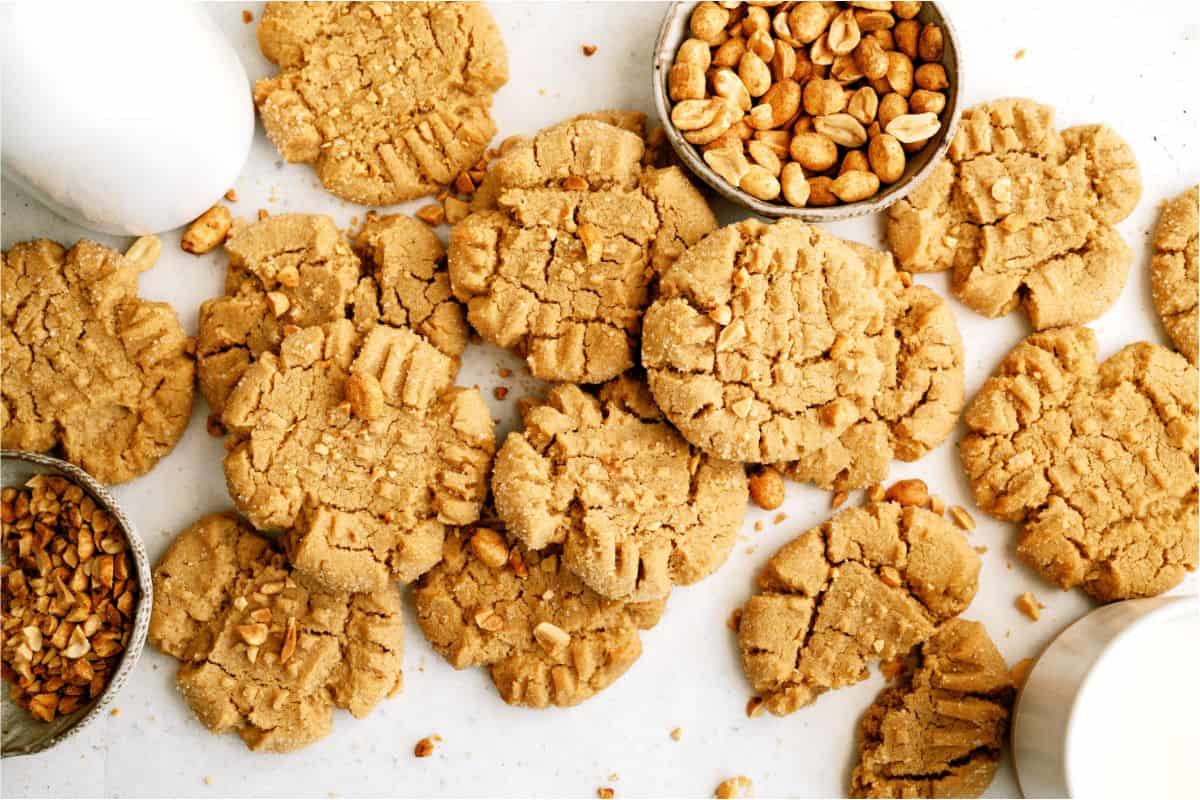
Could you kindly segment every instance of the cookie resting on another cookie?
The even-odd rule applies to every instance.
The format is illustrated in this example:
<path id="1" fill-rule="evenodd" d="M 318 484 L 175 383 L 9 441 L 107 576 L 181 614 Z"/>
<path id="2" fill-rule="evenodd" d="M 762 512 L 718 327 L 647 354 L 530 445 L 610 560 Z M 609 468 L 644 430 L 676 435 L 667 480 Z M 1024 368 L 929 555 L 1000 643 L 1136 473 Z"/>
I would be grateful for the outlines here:
<path id="1" fill-rule="evenodd" d="M 1197 468 L 1198 393 L 1196 368 L 1168 349 L 1144 342 L 1132 344 L 1098 365 L 1096 335 L 1086 327 L 1070 327 L 1034 334 L 1019 344 L 1004 358 L 963 415 L 969 432 L 959 445 L 962 461 L 979 507 L 999 519 L 1023 523 L 1016 552 L 1045 577 L 1065 589 L 1080 585 L 1097 600 L 1106 601 L 1159 594 L 1178 584 L 1198 561 Z"/>
<path id="2" fill-rule="evenodd" d="M 486 479 L 495 445 L 492 418 L 478 390 L 453 386 L 456 363 L 412 331 L 380 324 L 361 336 L 347 319 L 300 330 L 284 338 L 277 355 L 268 352 L 248 368 L 229 398 L 222 420 L 232 435 L 224 465 L 230 494 L 238 507 L 258 529 L 288 529 L 287 548 L 294 567 L 320 586 L 339 591 L 372 591 L 392 580 L 411 581 L 439 561 L 446 526 L 473 523 L 486 495 Z"/>
<path id="3" fill-rule="evenodd" d="M 1198 334 L 1197 307 L 1200 303 L 1200 247 L 1198 241 L 1200 187 L 1194 187 L 1164 204 L 1154 235 L 1154 254 L 1150 265 L 1152 293 L 1155 306 L 1175 348 L 1184 355 L 1195 365 L 1198 361 Z"/>
<path id="4" fill-rule="evenodd" d="M 962 346 L 952 314 L 940 297 L 926 287 L 904 285 L 888 254 L 837 238 L 820 229 L 789 219 L 770 225 L 750 220 L 721 228 L 693 246 L 663 273 L 657 298 L 645 316 L 641 353 L 654 397 L 664 413 L 694 445 L 719 458 L 770 463 L 790 461 L 785 470 L 795 478 L 842 491 L 883 480 L 892 458 L 916 459 L 948 437 L 962 404 Z"/>
<path id="5" fill-rule="evenodd" d="M 507 58 L 499 30 L 486 7 L 477 3 L 268 3 L 257 32 L 262 53 L 281 68 L 278 75 L 257 81 L 253 95 L 267 135 L 288 162 L 313 163 L 321 182 L 332 194 L 365 205 L 388 205 L 436 192 L 479 161 L 496 130 L 489 113 L 494 92 L 508 80 Z"/>
<path id="6" fill-rule="evenodd" d="M 758 580 L 759 592 L 744 606 L 738 630 L 744 670 L 769 711 L 782 716 L 814 702 L 823 692 L 863 681 L 868 676 L 868 663 L 896 658 L 931 636 L 940 623 L 964 611 L 975 595 L 981 560 L 961 532 L 941 516 L 922 508 L 884 502 L 844 510 L 783 546 L 768 562 Z"/>
<path id="7" fill-rule="evenodd" d="M 994 777 L 1007 734 L 1014 687 L 1008 667 L 981 623 L 955 618 L 944 623 L 933 636 L 915 650 L 913 667 L 909 668 L 899 684 L 883 690 L 860 724 L 860 758 L 853 774 L 850 791 L 852 797 L 912 797 L 945 798 L 982 796 Z"/>
<path id="8" fill-rule="evenodd" d="M 627 374 L 602 386 L 596 397 L 571 384 L 552 389 L 545 403 L 530 405 L 524 412 L 524 431 L 509 433 L 497 455 L 492 482 L 496 509 L 515 539 L 534 550 L 561 543 L 563 564 L 601 596 L 635 602 L 666 598 L 673 583 L 690 584 L 712 573 L 727 558 L 745 513 L 749 488 L 742 463 L 717 460 L 696 451 L 663 419 L 642 380 Z"/>
<path id="9" fill-rule="evenodd" d="M 636 133 L 592 119 L 575 119 L 506 145 L 503 155 L 491 162 L 487 183 L 490 208 L 476 211 L 452 229 L 447 263 L 455 295 L 467 305 L 469 321 L 485 340 L 524 355 L 533 375 L 544 380 L 599 384 L 633 367 L 643 311 L 649 302 L 652 279 L 688 246 L 713 229 L 717 223 L 703 197 L 678 168 L 656 169 L 642 165 L 646 145 Z"/>
<path id="10" fill-rule="evenodd" d="M 1055 130 L 1053 108 L 1025 99 L 1005 99 L 977 106 L 964 113 L 945 160 L 936 165 L 929 177 L 889 209 L 888 242 L 901 267 L 916 273 L 954 269 L 952 288 L 957 297 L 974 310 L 989 317 L 1002 316 L 1022 304 L 1035 329 L 1088 322 L 1097 318 L 1113 304 L 1124 285 L 1133 253 L 1113 226 L 1129 215 L 1141 195 L 1141 182 L 1136 160 L 1129 146 L 1110 127 L 1094 125 Z"/>
<path id="11" fill-rule="evenodd" d="M 347 709 L 356 717 L 365 717 L 380 701 L 401 689 L 403 635 L 400 591 L 392 585 L 370 594 L 323 593 L 293 578 L 283 553 L 231 513 L 204 517 L 177 537 L 154 569 L 154 606 L 149 629 L 149 642 L 182 662 L 175 682 L 197 718 L 215 734 L 235 730 L 251 750 L 292 751 L 320 739 L 331 730 L 334 707 Z"/>
<path id="12" fill-rule="evenodd" d="M 224 245 L 229 258 L 225 294 L 201 304 L 197 353 L 199 386 L 214 414 L 220 415 L 232 389 L 246 369 L 264 352 L 276 352 L 285 330 L 351 318 L 360 334 L 379 322 L 415 330 L 444 353 L 457 359 L 465 348 L 468 335 L 464 309 L 452 298 L 444 262 L 444 247 L 427 225 L 401 214 L 378 217 L 369 214 L 353 248 L 327 215 L 283 214 L 237 229 Z"/>
<path id="13" fill-rule="evenodd" d="M 80 241 L 68 251 L 56 243 L 43 239 L 18 244 L 2 255 L 2 398 L 0 422 L 4 447 L 39 452 L 61 447 L 63 457 L 108 485 L 124 482 L 146 473 L 175 446 L 189 422 L 194 394 L 192 346 L 170 305 L 137 297 L 139 267 L 116 251 L 90 241 Z"/>
<path id="14" fill-rule="evenodd" d="M 494 683 L 506 703 L 538 708 L 576 705 L 608 687 L 628 669 L 641 654 L 639 630 L 653 627 L 661 615 L 665 600 L 636 604 L 603 598 L 591 590 L 565 567 L 559 547 L 533 552 L 517 545 L 510 550 L 501 527 L 491 523 L 487 528 L 471 527 L 448 533 L 443 561 L 420 579 L 414 591 L 418 621 L 433 647 L 457 669 L 473 666 L 488 666 Z"/>

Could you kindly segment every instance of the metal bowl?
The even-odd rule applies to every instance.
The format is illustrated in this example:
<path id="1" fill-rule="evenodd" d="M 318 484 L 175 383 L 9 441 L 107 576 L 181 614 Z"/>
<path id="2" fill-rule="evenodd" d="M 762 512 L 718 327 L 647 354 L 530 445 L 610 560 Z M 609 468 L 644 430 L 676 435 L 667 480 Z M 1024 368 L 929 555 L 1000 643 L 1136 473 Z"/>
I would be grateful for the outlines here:
<path id="1" fill-rule="evenodd" d="M 52 747 L 76 734 L 103 713 L 112 702 L 134 669 L 144 647 L 153 603 L 150 565 L 144 544 L 131 522 L 104 486 L 79 467 L 50 456 L 4 449 L 0 454 L 0 475 L 4 488 L 23 486 L 28 479 L 39 474 L 65 477 L 79 485 L 98 505 L 110 514 L 129 543 L 139 590 L 130 640 L 113 675 L 101 695 L 73 712 L 47 723 L 35 719 L 12 700 L 8 684 L 0 685 L 0 703 L 4 721 L 0 757 L 34 754 Z"/>
<path id="2" fill-rule="evenodd" d="M 668 93 L 668 75 L 678 47 L 687 38 L 690 15 L 697 3 L 676 2 L 672 4 L 663 21 L 656 44 L 652 68 L 653 88 L 656 109 L 675 152 L 687 167 L 722 197 L 759 215 L 771 218 L 794 217 L 810 222 L 827 222 L 856 217 L 884 210 L 907 195 L 943 157 L 951 142 L 960 116 L 958 100 L 961 92 L 961 65 L 954 28 L 937 3 L 924 1 L 917 19 L 924 23 L 935 22 L 942 28 L 944 37 L 944 64 L 949 80 L 946 105 L 939 117 L 942 124 L 937 134 L 917 153 L 908 154 L 905 171 L 899 180 L 883 187 L 879 193 L 866 200 L 827 207 L 796 207 L 786 203 L 762 201 L 729 184 L 703 161 L 700 150 L 686 140 L 670 122 L 671 104 Z"/>

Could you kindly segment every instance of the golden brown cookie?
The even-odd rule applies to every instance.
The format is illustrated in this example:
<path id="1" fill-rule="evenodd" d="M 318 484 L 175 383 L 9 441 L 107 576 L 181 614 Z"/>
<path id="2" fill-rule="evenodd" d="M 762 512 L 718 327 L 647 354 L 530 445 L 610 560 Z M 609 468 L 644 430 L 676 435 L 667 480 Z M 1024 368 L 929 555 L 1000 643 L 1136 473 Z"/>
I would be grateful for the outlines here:
<path id="1" fill-rule="evenodd" d="M 154 605 L 149 632 L 149 642 L 181 662 L 176 684 L 198 719 L 215 734 L 235 730 L 251 750 L 292 751 L 320 739 L 331 730 L 333 708 L 346 708 L 357 718 L 365 717 L 380 701 L 400 690 L 403 634 L 400 591 L 391 585 L 370 594 L 323 593 L 293 576 L 281 551 L 269 540 L 257 534 L 231 513 L 207 515 L 178 536 L 154 569 Z"/>
<path id="2" fill-rule="evenodd" d="M 444 560 L 421 578 L 413 591 L 418 620 L 431 645 L 457 669 L 486 665 L 504 702 L 538 708 L 576 705 L 608 687 L 628 669 L 641 654 L 639 630 L 654 627 L 663 611 L 665 600 L 635 604 L 603 598 L 585 586 L 565 565 L 557 545 L 536 553 L 517 545 L 510 549 L 500 524 L 489 521 L 486 528 L 475 526 L 451 532 L 447 535 Z"/>
<path id="3" fill-rule="evenodd" d="M 851 780 L 850 794 L 854 797 L 918 797 L 935 798 L 980 797 L 994 778 L 1007 734 L 1015 687 L 1006 664 L 981 623 L 955 618 L 944 623 L 933 636 L 917 648 L 899 684 L 883 690 L 860 724 L 860 756 Z"/>
<path id="4" fill-rule="evenodd" d="M 939 515 L 919 507 L 883 502 L 846 509 L 783 546 L 768 562 L 758 580 L 759 590 L 743 608 L 738 631 L 744 670 L 768 710 L 777 715 L 788 714 L 815 701 L 823 692 L 856 683 L 868 677 L 868 663 L 895 658 L 930 637 L 940 623 L 964 611 L 975 595 L 981 560 L 960 531 Z"/>
<path id="5" fill-rule="evenodd" d="M 770 463 L 794 460 L 787 470 L 793 477 L 840 490 L 864 486 L 882 479 L 892 458 L 914 459 L 945 440 L 962 405 L 962 346 L 953 317 L 943 300 L 926 287 L 904 285 L 887 254 L 839 238 L 796 220 L 784 220 L 771 225 L 749 220 L 719 229 L 692 247 L 662 274 L 658 297 L 645 316 L 641 355 L 657 405 L 691 443 L 719 458 Z"/>
<path id="6" fill-rule="evenodd" d="M 1004 99 L 981 105 L 964 112 L 946 158 L 916 189 L 889 209 L 888 242 L 901 267 L 917 273 L 953 269 L 953 291 L 967 306 L 989 317 L 1001 316 L 1022 305 L 1036 329 L 1087 322 L 1100 316 L 1115 301 L 1125 283 L 1133 253 L 1113 226 L 1130 214 L 1141 194 L 1141 182 L 1136 160 L 1129 146 L 1110 127 L 1095 125 L 1055 130 L 1053 108 L 1025 99 Z"/>
<path id="7" fill-rule="evenodd" d="M 225 295 L 202 303 L 197 348 L 199 386 L 214 413 L 219 415 L 241 375 L 263 352 L 276 352 L 286 329 L 323 324 L 347 317 L 361 333 L 378 322 L 414 329 L 444 353 L 457 359 L 465 348 L 468 334 L 464 310 L 452 297 L 444 264 L 444 247 L 429 227 L 407 215 L 369 216 L 352 247 L 326 215 L 286 214 L 267 218 L 237 230 L 224 245 L 229 258 Z"/>
<path id="8" fill-rule="evenodd" d="M 490 167 L 487 203 L 452 230 L 447 263 L 455 295 L 468 306 L 468 320 L 484 339 L 524 355 L 534 376 L 547 380 L 596 384 L 612 378 L 634 365 L 642 314 L 650 298 L 652 279 L 687 247 L 715 227 L 715 219 L 703 198 L 679 168 L 656 169 L 642 166 L 645 144 L 636 133 L 592 119 L 577 119 L 546 129 L 530 139 L 512 141 Z"/>
<path id="9" fill-rule="evenodd" d="M 1200 187 L 1194 187 L 1164 204 L 1154 236 L 1154 253 L 1150 267 L 1153 299 L 1159 315 L 1176 350 L 1182 353 L 1195 365 L 1198 360 L 1198 336 L 1197 307 L 1200 302 L 1200 259 L 1198 241 Z"/>
<path id="10" fill-rule="evenodd" d="M 1088 328 L 1072 326 L 1032 335 L 1011 350 L 981 389 L 964 416 L 969 432 L 960 445 L 962 461 L 979 507 L 999 519 L 1023 523 L 1016 551 L 1023 560 L 1064 589 L 1080 585 L 1098 601 L 1159 594 L 1179 583 L 1197 564 L 1198 403 L 1197 370 L 1180 355 L 1146 342 L 1131 344 L 1098 365 L 1096 335 Z"/>
<path id="11" fill-rule="evenodd" d="M 3 254 L 2 395 L 0 418 L 4 447 L 39 452 L 60 448 L 65 459 L 84 468 L 103 483 L 118 484 L 146 473 L 175 446 L 189 422 L 192 407 L 194 367 L 190 343 L 170 305 L 138 298 L 138 270 L 146 267 L 92 241 L 81 241 L 69 250 L 46 239 L 18 244 Z"/>
<path id="12" fill-rule="evenodd" d="M 229 491 L 236 505 L 258 529 L 289 529 L 286 546 L 293 565 L 317 585 L 340 591 L 373 591 L 392 580 L 411 581 L 439 561 L 446 526 L 473 523 L 486 495 L 486 479 L 495 447 L 492 418 L 478 390 L 454 387 L 455 363 L 412 331 L 380 324 L 361 336 L 347 319 L 300 330 L 284 338 L 278 354 L 266 353 L 247 370 L 230 396 L 222 420 L 233 436 L 224 464 Z"/>
<path id="13" fill-rule="evenodd" d="M 507 59 L 501 35 L 488 9 L 479 3 L 268 3 L 257 32 L 262 53 L 281 68 L 279 75 L 257 81 L 253 96 L 267 134 L 288 162 L 314 164 L 321 183 L 333 194 L 356 203 L 384 206 L 435 192 L 479 161 L 496 130 L 490 115 L 492 96 L 508 79 Z"/>
<path id="14" fill-rule="evenodd" d="M 627 374 L 602 386 L 596 397 L 571 384 L 552 389 L 545 403 L 530 405 L 524 412 L 524 431 L 509 433 L 497 455 L 492 484 L 497 511 L 515 539 L 534 550 L 561 543 L 563 564 L 603 597 L 638 602 L 666 598 L 673 584 L 690 584 L 710 574 L 726 560 L 745 513 L 748 490 L 743 464 L 711 458 L 693 449 L 661 416 L 642 380 Z"/>

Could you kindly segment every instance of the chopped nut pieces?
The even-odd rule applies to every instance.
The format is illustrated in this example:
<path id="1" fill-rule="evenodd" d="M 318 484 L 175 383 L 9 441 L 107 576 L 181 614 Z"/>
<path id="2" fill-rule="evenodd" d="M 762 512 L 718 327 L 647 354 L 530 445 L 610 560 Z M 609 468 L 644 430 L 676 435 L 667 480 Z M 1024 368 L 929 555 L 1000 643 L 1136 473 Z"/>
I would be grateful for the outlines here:
<path id="1" fill-rule="evenodd" d="M 231 213 L 224 205 L 216 204 L 191 223 L 183 235 L 181 242 L 182 249 L 193 254 L 206 254 L 223 243 L 231 230 L 233 223 Z"/>
<path id="2" fill-rule="evenodd" d="M 39 475 L 30 479 L 24 488 L 4 488 L 2 498 L 2 537 L 7 559 L 0 569 L 3 586 L 3 678 L 10 683 L 14 702 L 45 723 L 81 708 L 103 692 L 130 638 L 137 593 L 136 577 L 126 543 L 111 518 L 79 486 L 61 477 Z"/>
<path id="3" fill-rule="evenodd" d="M 534 629 L 534 637 L 538 642 L 548 653 L 552 653 L 568 645 L 571 637 L 566 631 L 549 622 L 540 622 Z"/>
<path id="4" fill-rule="evenodd" d="M 961 528 L 968 531 L 975 529 L 975 522 L 971 515 L 966 510 L 960 506 L 955 505 L 949 508 L 949 517 Z"/>
<path id="5" fill-rule="evenodd" d="M 1018 610 L 1034 621 L 1040 620 L 1040 611 L 1046 607 L 1038 601 L 1033 594 L 1029 592 L 1025 592 L 1017 598 L 1016 605 Z"/>
<path id="6" fill-rule="evenodd" d="M 813 207 L 865 201 L 904 176 L 907 154 L 918 151 L 942 128 L 938 116 L 946 108 L 949 79 L 943 62 L 946 35 L 939 25 L 914 19 L 921 4 L 895 4 L 817 3 L 754 4 L 701 2 L 691 12 L 689 36 L 679 47 L 667 78 L 667 92 L 672 104 L 671 121 L 723 180 L 760 200 Z"/>
<path id="7" fill-rule="evenodd" d="M 597 797 L 601 800 L 612 800 L 615 795 L 614 790 L 610 787 L 599 787 L 597 790 Z"/>
<path id="8" fill-rule="evenodd" d="M 775 469 L 771 467 L 765 467 L 749 476 L 749 489 L 750 497 L 758 507 L 764 510 L 773 510 L 778 508 L 783 502 L 785 498 L 785 485 L 781 474 Z"/>
<path id="9" fill-rule="evenodd" d="M 431 756 L 434 751 L 436 742 L 441 741 L 441 737 L 435 733 L 433 736 L 423 738 L 414 746 L 414 756 L 418 758 L 425 758 Z"/>
<path id="10" fill-rule="evenodd" d="M 892 485 L 884 495 L 886 500 L 897 502 L 904 506 L 925 507 L 929 500 L 928 488 L 924 481 L 917 479 L 908 479 L 899 481 Z"/>
<path id="11" fill-rule="evenodd" d="M 593 56 L 597 51 L 597 46 L 590 44 L 584 44 L 582 48 L 583 55 L 589 57 Z"/>
<path id="12" fill-rule="evenodd" d="M 676 727 L 670 733 L 671 740 L 678 741 L 682 738 L 682 728 Z"/>
<path id="13" fill-rule="evenodd" d="M 747 777 L 739 775 L 721 782 L 717 787 L 713 796 L 722 800 L 729 800 L 732 798 L 750 797 L 753 789 L 752 781 Z"/>
<path id="14" fill-rule="evenodd" d="M 142 272 L 154 266 L 161 253 L 161 241 L 156 235 L 141 236 L 126 250 L 125 257 L 135 268 L 138 272 Z"/>

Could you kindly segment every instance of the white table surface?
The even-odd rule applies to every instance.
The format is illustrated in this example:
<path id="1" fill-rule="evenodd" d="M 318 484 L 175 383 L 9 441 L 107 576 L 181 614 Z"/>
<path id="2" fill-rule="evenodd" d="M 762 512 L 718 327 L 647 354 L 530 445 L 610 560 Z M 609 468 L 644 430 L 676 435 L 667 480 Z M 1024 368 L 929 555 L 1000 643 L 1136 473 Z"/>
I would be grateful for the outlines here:
<path id="1" fill-rule="evenodd" d="M 149 647 L 116 704 L 121 710 L 50 753 L 3 762 L 0 792 L 4 797 L 67 796 L 594 796 L 598 786 L 613 786 L 618 796 L 710 796 L 718 781 L 736 774 L 749 775 L 759 796 L 829 796 L 844 793 L 855 754 L 855 726 L 884 681 L 877 675 L 787 717 L 747 719 L 743 710 L 750 693 L 726 619 L 751 594 L 754 576 L 777 547 L 830 515 L 828 493 L 789 483 L 783 524 L 772 524 L 775 513 L 750 509 L 735 551 L 720 572 L 695 586 L 676 589 L 661 624 L 643 635 L 644 654 L 625 676 L 598 696 L 573 709 L 530 710 L 505 706 L 482 668 L 456 672 L 428 647 L 408 608 L 404 691 L 360 722 L 338 711 L 331 736 L 289 756 L 250 753 L 236 736 L 211 736 L 191 715 L 173 686 L 176 663 Z M 1200 74 L 1196 4 L 1183 2 L 947 2 L 960 35 L 967 104 L 1017 94 L 1055 104 L 1061 125 L 1108 121 L 1130 142 L 1139 160 L 1145 187 L 1142 202 L 1119 228 L 1136 252 L 1131 274 L 1118 303 L 1095 324 L 1104 357 L 1135 339 L 1166 342 L 1153 311 L 1147 273 L 1149 242 L 1159 202 L 1200 180 L 1197 95 L 1186 76 Z M 512 77 L 494 104 L 500 135 L 531 132 L 570 115 L 611 106 L 652 111 L 649 62 L 664 4 L 516 4 L 493 6 L 507 44 Z M 983 620 L 1009 662 L 1034 655 L 1060 630 L 1092 606 L 1082 592 L 1059 592 L 1014 559 L 1014 527 L 988 519 L 974 507 L 954 450 L 962 431 L 916 464 L 894 464 L 890 479 L 920 476 L 943 498 L 971 509 L 979 525 L 970 540 L 987 547 L 978 595 L 965 617 Z M 148 475 L 114 490 L 156 559 L 179 531 L 203 514 L 230 507 L 220 464 L 222 444 L 205 433 L 206 406 L 198 395 L 191 425 L 177 448 Z M 257 210 L 328 213 L 342 226 L 364 212 L 321 191 L 309 166 L 284 164 L 260 130 L 237 188 L 234 212 L 253 219 Z M 173 303 L 187 331 L 196 332 L 198 304 L 221 290 L 225 257 L 218 251 L 199 258 L 180 251 L 176 231 L 163 234 L 163 258 L 141 278 L 141 294 Z M 516 358 L 487 346 L 469 348 L 459 382 L 480 384 L 505 433 L 516 421 L 514 400 L 537 387 Z M 1030 330 L 1022 313 L 989 321 L 950 299 L 965 341 L 968 399 L 1001 357 Z M 3 187 L 2 245 L 44 235 L 69 244 L 86 235 L 123 249 L 129 240 L 96 236 L 63 221 L 7 185 Z M 258 20 L 260 4 L 230 3 L 209 9 L 236 45 L 252 80 L 271 72 L 241 14 L 248 7 Z M 869 218 L 830 226 L 835 233 L 867 243 L 880 242 L 881 220 Z M 1014 598 L 1028 589 L 1047 605 L 1040 622 L 1032 622 L 1014 609 Z M 989 791 L 990 796 L 1018 795 L 1014 772 L 1006 762 Z M 431 758 L 414 759 L 413 744 L 434 732 L 444 738 Z M 948 295 L 947 275 L 917 278 Z M 502 384 L 511 388 L 506 402 L 495 401 L 489 389 Z M 599 46 L 593 58 L 580 55 L 584 42 Z M 738 218 L 728 206 L 719 208 L 724 222 Z M 1196 575 L 1177 591 L 1197 591 Z M 514 378 L 499 379 L 501 365 L 514 370 Z"/>

